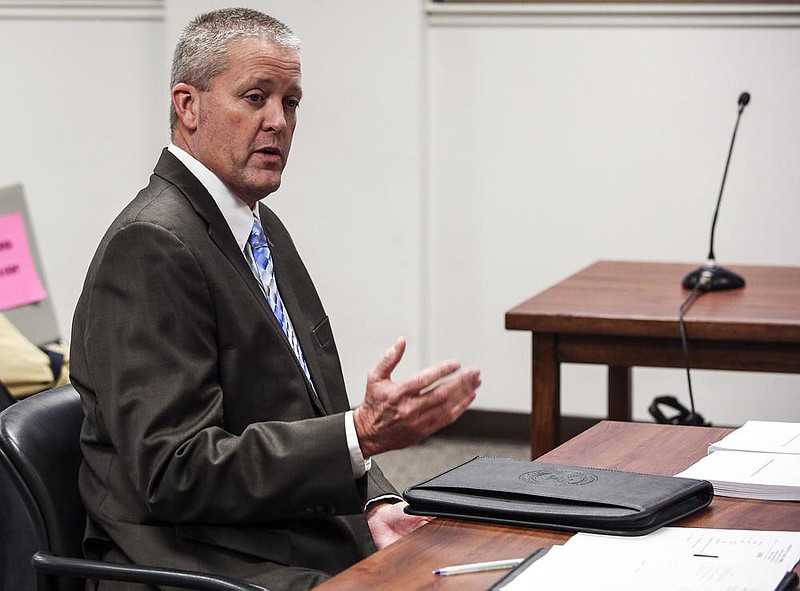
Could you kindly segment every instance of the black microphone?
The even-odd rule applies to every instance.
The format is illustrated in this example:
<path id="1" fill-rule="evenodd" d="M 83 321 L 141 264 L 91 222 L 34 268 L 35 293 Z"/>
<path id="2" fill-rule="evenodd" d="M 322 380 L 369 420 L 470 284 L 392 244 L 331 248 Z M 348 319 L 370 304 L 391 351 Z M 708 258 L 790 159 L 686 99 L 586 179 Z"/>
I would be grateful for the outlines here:
<path id="1" fill-rule="evenodd" d="M 712 223 L 711 230 L 709 251 L 706 264 L 685 276 L 681 285 L 686 289 L 699 289 L 705 291 L 713 291 L 737 289 L 745 286 L 744 278 L 732 271 L 716 265 L 714 250 L 714 243 L 715 231 L 721 200 L 731 158 L 734 143 L 741 116 L 745 106 L 749 103 L 751 97 L 748 92 L 742 92 L 738 99 L 738 112 L 729 149 Z"/>

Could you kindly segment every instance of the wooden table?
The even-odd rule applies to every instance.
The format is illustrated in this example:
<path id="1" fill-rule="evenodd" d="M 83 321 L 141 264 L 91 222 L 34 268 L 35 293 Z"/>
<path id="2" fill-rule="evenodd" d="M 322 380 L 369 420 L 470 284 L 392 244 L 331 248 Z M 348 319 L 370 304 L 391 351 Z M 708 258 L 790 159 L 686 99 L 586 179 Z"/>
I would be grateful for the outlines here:
<path id="1" fill-rule="evenodd" d="M 689 292 L 681 287 L 681 279 L 697 265 L 661 263 L 599 261 L 508 311 L 505 317 L 506 329 L 532 331 L 532 398 L 531 433 L 532 459 L 552 449 L 557 445 L 560 416 L 560 364 L 565 362 L 608 365 L 608 419 L 631 420 L 631 367 L 636 366 L 663 367 L 685 367 L 677 314 Z M 771 372 L 800 373 L 800 267 L 737 266 L 733 269 L 746 279 L 744 289 L 706 293 L 695 301 L 685 319 L 692 368 Z"/>
<path id="2" fill-rule="evenodd" d="M 409 591 L 433 589 L 442 591 L 455 590 L 463 591 L 484 590 L 503 576 L 505 572 L 485 572 L 439 578 L 431 573 L 434 569 L 449 565 L 526 556 L 536 549 L 566 542 L 572 533 L 492 525 L 445 519 L 437 519 L 359 563 L 317 588 L 321 591 Z M 722 438 L 730 429 L 603 421 L 540 458 L 546 462 L 619 469 L 671 476 L 686 468 L 705 455 L 708 444 Z M 715 497 L 710 506 L 678 522 L 679 526 L 800 531 L 800 503 L 774 502 Z"/>

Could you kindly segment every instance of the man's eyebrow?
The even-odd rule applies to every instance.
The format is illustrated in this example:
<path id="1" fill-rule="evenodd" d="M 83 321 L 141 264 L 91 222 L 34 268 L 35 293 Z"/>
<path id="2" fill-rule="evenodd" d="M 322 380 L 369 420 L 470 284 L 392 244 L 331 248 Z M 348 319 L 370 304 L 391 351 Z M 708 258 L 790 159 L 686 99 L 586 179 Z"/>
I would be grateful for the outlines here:
<path id="1" fill-rule="evenodd" d="M 273 78 L 270 77 L 266 78 L 258 78 L 249 82 L 245 82 L 242 86 L 257 87 L 264 87 L 274 89 L 281 85 Z M 287 86 L 286 91 L 287 94 L 294 94 L 303 95 L 302 86 L 299 84 L 291 84 Z"/>

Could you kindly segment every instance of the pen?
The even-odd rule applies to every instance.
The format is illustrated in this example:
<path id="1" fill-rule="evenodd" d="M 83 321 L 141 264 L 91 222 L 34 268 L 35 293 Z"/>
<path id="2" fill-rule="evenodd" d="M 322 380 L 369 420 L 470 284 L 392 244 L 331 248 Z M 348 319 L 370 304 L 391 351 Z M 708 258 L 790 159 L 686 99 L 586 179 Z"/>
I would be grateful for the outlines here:
<path id="1" fill-rule="evenodd" d="M 524 559 L 519 557 L 518 559 L 510 559 L 475 563 L 444 567 L 433 571 L 433 574 L 443 576 L 504 569 L 512 568 L 522 563 Z"/>

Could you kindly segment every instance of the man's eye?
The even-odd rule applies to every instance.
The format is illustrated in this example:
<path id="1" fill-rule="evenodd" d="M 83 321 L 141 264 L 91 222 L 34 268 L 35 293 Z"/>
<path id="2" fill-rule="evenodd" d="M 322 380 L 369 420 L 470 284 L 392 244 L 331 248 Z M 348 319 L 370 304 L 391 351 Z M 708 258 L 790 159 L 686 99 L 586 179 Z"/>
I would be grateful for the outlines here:
<path id="1" fill-rule="evenodd" d="M 290 98 L 285 100 L 285 103 L 288 108 L 293 109 L 293 110 L 298 108 L 300 104 L 300 100 L 298 99 L 297 99 Z"/>
<path id="2" fill-rule="evenodd" d="M 252 93 L 245 96 L 245 99 L 249 101 L 254 103 L 261 102 L 264 100 L 262 95 L 258 93 Z"/>

